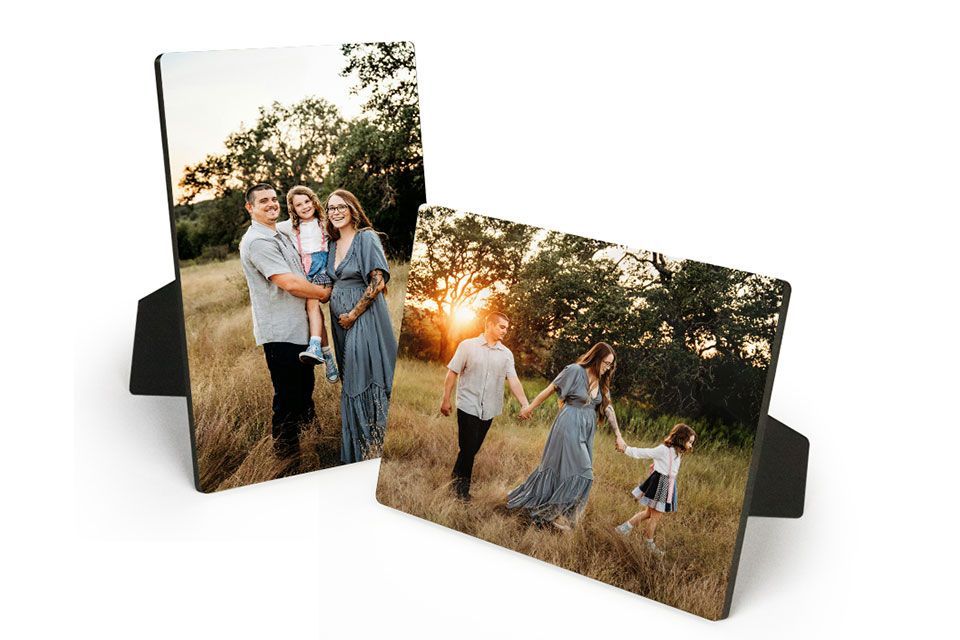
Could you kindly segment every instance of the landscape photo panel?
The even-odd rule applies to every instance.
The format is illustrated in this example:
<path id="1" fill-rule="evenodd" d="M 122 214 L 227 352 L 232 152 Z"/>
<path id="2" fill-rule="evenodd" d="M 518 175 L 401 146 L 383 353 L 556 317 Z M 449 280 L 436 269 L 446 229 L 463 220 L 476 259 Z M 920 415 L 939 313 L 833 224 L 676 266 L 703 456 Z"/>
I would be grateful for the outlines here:
<path id="1" fill-rule="evenodd" d="M 391 405 L 377 491 L 380 503 L 709 619 L 726 617 L 744 528 L 757 438 L 765 417 L 790 285 L 774 278 L 428 204 L 420 209 L 411 259 Z"/>

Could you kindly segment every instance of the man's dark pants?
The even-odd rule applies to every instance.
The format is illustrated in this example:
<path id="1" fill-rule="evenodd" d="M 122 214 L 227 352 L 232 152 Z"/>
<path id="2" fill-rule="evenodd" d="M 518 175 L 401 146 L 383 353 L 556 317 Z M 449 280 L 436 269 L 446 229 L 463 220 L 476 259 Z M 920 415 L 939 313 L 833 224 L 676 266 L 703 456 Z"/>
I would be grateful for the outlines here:
<path id="1" fill-rule="evenodd" d="M 485 438 L 493 419 L 482 420 L 478 417 L 457 409 L 459 453 L 453 469 L 454 486 L 459 496 L 464 497 L 469 495 L 474 460 Z"/>
<path id="2" fill-rule="evenodd" d="M 279 457 L 289 457 L 299 454 L 299 438 L 301 426 L 314 418 L 315 412 L 313 397 L 315 379 L 313 367 L 300 362 L 299 355 L 308 346 L 282 342 L 271 342 L 263 345 L 264 351 L 274 390 L 273 403 L 272 432 L 274 450 Z"/>

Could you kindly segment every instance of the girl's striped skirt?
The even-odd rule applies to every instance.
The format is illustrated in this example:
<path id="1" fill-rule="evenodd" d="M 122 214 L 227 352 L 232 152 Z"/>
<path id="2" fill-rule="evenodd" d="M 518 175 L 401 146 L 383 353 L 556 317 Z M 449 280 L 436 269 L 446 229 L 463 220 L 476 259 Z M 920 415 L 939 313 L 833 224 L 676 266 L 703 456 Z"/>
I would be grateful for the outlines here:
<path id="1" fill-rule="evenodd" d="M 632 494 L 640 503 L 661 512 L 675 512 L 678 508 L 678 498 L 675 477 L 671 478 L 654 470 L 643 482 L 633 489 Z"/>

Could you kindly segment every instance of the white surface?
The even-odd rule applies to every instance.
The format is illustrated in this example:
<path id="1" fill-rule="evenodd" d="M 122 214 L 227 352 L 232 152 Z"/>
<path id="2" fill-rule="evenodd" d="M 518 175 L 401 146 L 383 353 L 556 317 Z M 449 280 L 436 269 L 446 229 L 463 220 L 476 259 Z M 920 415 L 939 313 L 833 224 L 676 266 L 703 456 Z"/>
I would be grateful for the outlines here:
<path id="1" fill-rule="evenodd" d="M 5 637 L 193 638 L 344 637 L 696 637 L 815 637 L 842 632 L 876 636 L 956 628 L 951 613 L 957 562 L 950 467 L 955 455 L 956 218 L 958 214 L 958 15 L 954 3 L 803 2 L 645 3 L 627 11 L 602 1 L 531 8 L 519 2 L 432 6 L 409 3 L 285 3 L 168 2 L 141 7 L 10 5 L 3 46 L 3 174 L 7 231 L 68 219 L 75 230 L 70 260 L 37 254 L 35 242 L 5 242 L 6 292 L 27 303 L 9 306 L 5 402 L 4 491 L 2 632 Z M 208 496 L 192 490 L 184 401 L 130 396 L 126 390 L 137 300 L 173 278 L 152 61 L 161 51 L 411 39 L 417 44 L 428 195 L 430 201 L 786 278 L 794 289 L 770 412 L 812 440 L 806 515 L 799 521 L 756 520 L 749 524 L 731 618 L 714 624 L 383 507 L 374 502 L 377 461 Z M 66 354 L 75 354 L 74 430 L 68 428 Z M 921 474 L 894 451 L 918 443 L 927 457 Z"/>

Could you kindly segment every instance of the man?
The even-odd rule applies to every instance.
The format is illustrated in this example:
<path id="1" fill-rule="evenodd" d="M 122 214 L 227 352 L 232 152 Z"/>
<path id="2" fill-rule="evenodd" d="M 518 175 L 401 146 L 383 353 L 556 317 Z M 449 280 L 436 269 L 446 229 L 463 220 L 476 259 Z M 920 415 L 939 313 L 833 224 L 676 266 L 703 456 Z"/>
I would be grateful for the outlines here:
<path id="1" fill-rule="evenodd" d="M 251 217 L 251 225 L 240 242 L 241 263 L 250 294 L 254 335 L 257 345 L 262 344 L 274 391 L 273 399 L 272 434 L 275 453 L 282 459 L 299 455 L 299 437 L 301 426 L 314 418 L 313 392 L 315 379 L 313 367 L 300 362 L 299 355 L 308 346 L 309 330 L 304 299 L 312 298 L 327 302 L 332 289 L 315 285 L 306 279 L 298 252 L 288 239 L 275 228 L 281 210 L 276 191 L 270 184 L 260 183 L 247 189 L 245 207 Z"/>
<path id="2" fill-rule="evenodd" d="M 509 326 L 509 319 L 502 313 L 494 312 L 485 317 L 484 331 L 479 337 L 462 340 L 448 366 L 440 412 L 445 416 L 449 416 L 452 410 L 450 398 L 455 383 L 457 387 L 457 413 L 459 452 L 452 474 L 454 481 L 453 486 L 459 498 L 468 502 L 474 460 L 485 438 L 493 419 L 503 411 L 503 384 L 505 379 L 523 409 L 529 404 L 515 369 L 513 353 L 501 341 Z"/>

